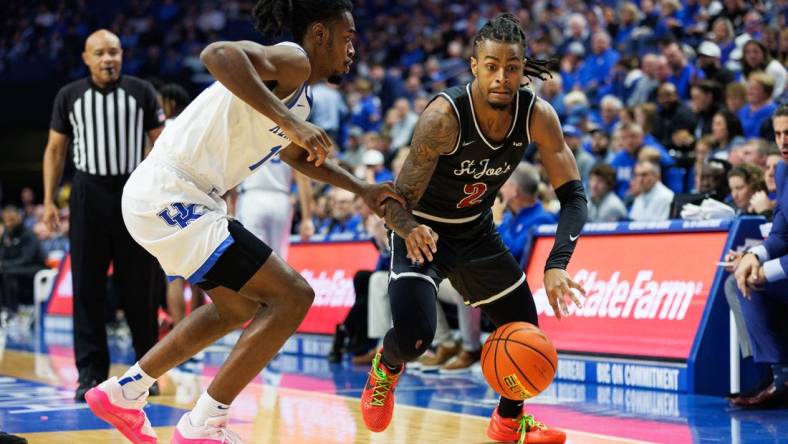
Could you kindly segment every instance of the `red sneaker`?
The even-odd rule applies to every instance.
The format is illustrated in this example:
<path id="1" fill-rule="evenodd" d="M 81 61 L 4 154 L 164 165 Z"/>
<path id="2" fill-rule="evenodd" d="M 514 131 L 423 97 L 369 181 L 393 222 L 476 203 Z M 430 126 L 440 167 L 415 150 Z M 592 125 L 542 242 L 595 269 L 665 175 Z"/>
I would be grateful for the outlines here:
<path id="1" fill-rule="evenodd" d="M 382 350 L 374 356 L 368 379 L 361 398 L 361 412 L 366 426 L 370 431 L 377 432 L 381 432 L 385 430 L 391 422 L 395 398 L 393 393 L 400 376 L 404 373 L 404 363 L 401 370 L 395 374 L 390 371 L 386 366 L 381 363 Z"/>
<path id="2" fill-rule="evenodd" d="M 492 416 L 490 424 L 488 428 L 487 435 L 490 439 L 500 442 L 516 442 L 519 444 L 564 444 L 566 440 L 566 434 L 561 430 L 550 428 L 537 421 L 530 415 L 523 413 L 519 418 L 506 418 L 499 416 L 497 407 Z"/>

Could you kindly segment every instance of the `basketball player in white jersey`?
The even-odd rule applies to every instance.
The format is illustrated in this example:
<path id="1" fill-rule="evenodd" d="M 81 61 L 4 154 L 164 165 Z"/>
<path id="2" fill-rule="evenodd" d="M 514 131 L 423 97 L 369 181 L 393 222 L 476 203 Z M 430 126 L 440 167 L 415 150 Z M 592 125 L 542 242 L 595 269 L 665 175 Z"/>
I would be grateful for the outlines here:
<path id="1" fill-rule="evenodd" d="M 125 187 L 122 202 L 124 221 L 133 238 L 157 258 L 169 277 L 181 276 L 205 289 L 214 303 L 199 307 L 120 378 L 111 378 L 88 392 L 86 399 L 94 413 L 117 428 L 134 443 L 156 443 L 156 435 L 142 409 L 154 380 L 234 329 L 250 321 L 220 370 L 193 409 L 180 418 L 171 442 L 200 444 L 241 442 L 238 436 L 227 429 L 227 409 L 243 388 L 261 371 L 303 320 L 315 294 L 303 278 L 239 223 L 228 219 L 221 196 L 276 155 L 297 170 L 309 176 L 359 194 L 372 209 L 380 214 L 383 201 L 390 198 L 403 202 L 390 184 L 368 185 L 325 159 L 332 142 L 323 130 L 305 121 L 311 107 L 308 85 L 323 79 L 335 80 L 348 71 L 354 55 L 352 40 L 355 33 L 350 0 L 259 0 L 254 9 L 257 29 L 266 35 L 288 31 L 297 43 L 288 42 L 266 47 L 252 42 L 217 42 L 208 46 L 200 57 L 217 81 L 200 94 L 162 133 L 148 158 L 137 168 Z"/>

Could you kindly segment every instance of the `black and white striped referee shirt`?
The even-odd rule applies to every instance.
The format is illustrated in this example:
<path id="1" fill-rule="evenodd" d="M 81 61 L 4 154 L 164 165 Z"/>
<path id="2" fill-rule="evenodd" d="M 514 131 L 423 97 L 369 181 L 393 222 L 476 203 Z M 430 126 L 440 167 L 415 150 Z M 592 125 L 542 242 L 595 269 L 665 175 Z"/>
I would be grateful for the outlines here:
<path id="1" fill-rule="evenodd" d="M 165 119 L 152 86 L 147 82 L 133 76 L 123 75 L 115 84 L 101 89 L 88 78 L 81 79 L 64 86 L 59 92 L 54 103 L 50 128 L 70 137 L 74 164 L 77 170 L 91 175 L 114 176 L 130 174 L 142 160 L 145 143 L 145 132 L 163 125 Z"/>

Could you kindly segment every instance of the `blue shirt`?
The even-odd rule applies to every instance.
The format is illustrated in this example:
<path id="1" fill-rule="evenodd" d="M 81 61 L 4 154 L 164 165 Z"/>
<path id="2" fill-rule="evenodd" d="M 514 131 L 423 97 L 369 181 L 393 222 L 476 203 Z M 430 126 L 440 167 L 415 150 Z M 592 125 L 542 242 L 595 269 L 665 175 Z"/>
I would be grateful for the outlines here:
<path id="1" fill-rule="evenodd" d="M 704 78 L 703 71 L 697 70 L 692 64 L 687 64 L 682 69 L 678 75 L 673 74 L 666 79 L 671 83 L 674 84 L 681 99 L 686 100 L 690 98 L 690 91 L 691 83 L 694 78 Z"/>
<path id="2" fill-rule="evenodd" d="M 608 83 L 611 77 L 612 69 L 621 56 L 616 51 L 611 48 L 600 54 L 592 54 L 586 58 L 584 63 L 580 69 L 579 73 L 581 86 L 584 88 L 590 87 L 592 82 L 596 82 L 596 86 L 599 87 Z"/>
<path id="3" fill-rule="evenodd" d="M 539 225 L 556 223 L 556 217 L 544 209 L 541 202 L 537 202 L 534 206 L 521 209 L 517 215 L 505 217 L 503 223 L 497 227 L 498 232 L 504 244 L 508 247 L 512 254 L 519 262 L 522 258 L 529 233 L 531 228 Z"/>
<path id="4" fill-rule="evenodd" d="M 630 39 L 633 32 L 637 27 L 637 24 L 633 24 L 628 26 L 620 26 L 615 36 L 614 41 L 614 46 L 619 47 L 623 44 L 623 45 L 627 45 Z"/>
<path id="5" fill-rule="evenodd" d="M 602 117 L 600 112 L 593 112 L 592 117 L 601 128 L 608 134 L 613 134 L 615 127 L 619 122 L 619 118 L 615 117 L 613 121 L 607 124 Z M 645 140 L 644 143 L 649 144 Z"/>
<path id="6" fill-rule="evenodd" d="M 376 183 L 381 183 L 394 180 L 394 175 L 388 168 L 384 168 L 375 172 L 374 177 Z"/>
<path id="7" fill-rule="evenodd" d="M 562 77 L 563 88 L 565 92 L 569 92 L 573 90 L 575 86 L 580 84 L 580 74 L 582 67 L 578 67 L 578 68 L 571 72 L 566 71 L 562 69 L 560 71 L 561 79 Z"/>
<path id="8" fill-rule="evenodd" d="M 629 188 L 630 181 L 633 175 L 635 166 L 637 162 L 637 157 L 633 155 L 626 150 L 621 150 L 616 155 L 610 164 L 616 171 L 616 182 L 615 191 L 621 198 L 625 197 Z M 650 145 L 660 151 L 660 164 L 666 184 L 670 188 L 675 192 L 674 187 L 678 188 L 683 193 L 683 183 L 681 177 L 674 179 L 671 174 L 671 167 L 675 165 L 675 161 L 660 144 Z"/>
<path id="9" fill-rule="evenodd" d="M 327 236 L 338 234 L 351 233 L 358 233 L 364 230 L 363 221 L 361 215 L 356 214 L 346 221 L 344 222 L 340 222 L 335 220 L 329 219 L 323 222 L 323 226 L 316 230 L 319 234 L 323 234 Z"/>
<path id="10" fill-rule="evenodd" d="M 759 137 L 761 127 L 766 120 L 770 118 L 777 108 L 777 106 L 772 100 L 768 104 L 756 111 L 752 111 L 752 106 L 748 103 L 741 108 L 737 114 L 742 125 L 744 136 L 747 138 Z"/>
<path id="11" fill-rule="evenodd" d="M 363 132 L 378 131 L 380 128 L 382 121 L 382 111 L 381 102 L 379 98 L 373 95 L 368 95 L 360 100 L 353 108 L 351 121 L 352 125 L 360 127 Z"/>
<path id="12" fill-rule="evenodd" d="M 565 95 L 563 92 L 559 92 L 556 96 L 551 99 L 547 99 L 548 103 L 553 106 L 554 109 L 558 115 L 560 120 L 563 121 L 567 118 L 564 102 Z"/>

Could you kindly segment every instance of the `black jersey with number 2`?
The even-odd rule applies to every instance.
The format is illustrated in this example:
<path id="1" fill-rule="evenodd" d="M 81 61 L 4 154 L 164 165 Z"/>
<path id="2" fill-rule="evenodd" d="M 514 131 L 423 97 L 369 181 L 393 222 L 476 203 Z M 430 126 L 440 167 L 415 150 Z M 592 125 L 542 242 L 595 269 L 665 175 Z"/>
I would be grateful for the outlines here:
<path id="1" fill-rule="evenodd" d="M 441 156 L 427 188 L 412 214 L 422 218 L 439 222 L 460 223 L 474 220 L 493 205 L 497 191 L 509 177 L 522 159 L 526 148 L 530 141 L 529 127 L 530 117 L 535 99 L 534 93 L 528 88 L 520 88 L 515 96 L 514 118 L 506 137 L 502 143 L 495 145 L 486 139 L 482 133 L 473 108 L 473 100 L 471 96 L 471 84 L 444 89 L 439 95 L 451 103 L 459 123 L 459 137 L 453 150 Z"/>

